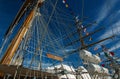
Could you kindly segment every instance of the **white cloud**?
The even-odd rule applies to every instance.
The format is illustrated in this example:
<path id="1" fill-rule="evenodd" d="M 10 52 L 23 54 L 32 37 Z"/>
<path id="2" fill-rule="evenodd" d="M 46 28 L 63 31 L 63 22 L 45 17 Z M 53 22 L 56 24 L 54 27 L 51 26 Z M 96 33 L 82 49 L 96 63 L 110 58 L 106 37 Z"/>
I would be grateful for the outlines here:
<path id="1" fill-rule="evenodd" d="M 106 38 L 113 35 L 113 34 L 118 35 L 120 34 L 120 20 L 118 21 L 108 28 L 107 27 L 107 31 L 101 35 L 98 39 L 99 40 Z M 104 45 L 108 44 L 114 40 L 106 40 L 108 41 L 104 41 L 95 46 L 95 47 L 100 48 L 100 45 L 104 44 Z M 120 47 L 120 42 L 116 44 L 119 44 L 115 46 Z M 112 49 L 110 50 L 114 50 L 114 46 L 110 48 Z"/>
<path id="2" fill-rule="evenodd" d="M 107 0 L 106 1 L 101 8 L 99 14 L 98 15 L 97 22 L 99 23 L 103 20 L 105 19 L 112 9 L 117 2 L 119 0 L 110 0 L 112 1 Z"/>
<path id="3" fill-rule="evenodd" d="M 120 15 L 120 10 L 118 10 L 116 11 L 111 14 L 110 15 L 106 20 L 106 23 L 111 24 L 113 22 L 114 22 L 119 19 Z"/>
<path id="4" fill-rule="evenodd" d="M 107 31 L 101 35 L 98 39 L 102 39 L 106 37 L 111 36 L 114 34 L 116 35 L 120 34 L 120 20 L 118 21 L 108 28 L 107 27 Z"/>
<path id="5" fill-rule="evenodd" d="M 120 49 L 120 42 L 118 43 L 117 43 L 112 47 L 108 50 L 111 51 L 118 49 L 119 47 Z"/>

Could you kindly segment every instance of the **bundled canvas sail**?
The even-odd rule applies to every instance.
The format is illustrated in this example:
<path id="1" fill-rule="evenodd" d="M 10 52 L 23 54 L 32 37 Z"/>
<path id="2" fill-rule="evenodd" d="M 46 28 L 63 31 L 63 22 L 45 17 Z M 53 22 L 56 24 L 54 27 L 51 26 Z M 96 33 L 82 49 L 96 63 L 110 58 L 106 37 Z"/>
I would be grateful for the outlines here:
<path id="1" fill-rule="evenodd" d="M 92 53 L 88 51 L 83 49 L 84 50 L 81 50 L 79 54 L 80 54 L 80 58 L 81 58 L 86 61 L 89 62 L 97 64 L 99 64 L 101 61 L 100 57 L 96 56 L 98 55 L 93 55 Z"/>

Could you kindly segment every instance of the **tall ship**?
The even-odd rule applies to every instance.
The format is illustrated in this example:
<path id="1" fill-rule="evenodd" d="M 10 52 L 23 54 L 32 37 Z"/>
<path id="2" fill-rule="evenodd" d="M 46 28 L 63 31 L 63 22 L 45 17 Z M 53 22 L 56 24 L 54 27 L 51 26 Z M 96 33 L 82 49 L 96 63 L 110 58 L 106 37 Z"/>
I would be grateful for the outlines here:
<path id="1" fill-rule="evenodd" d="M 91 17 L 87 16 L 87 13 L 86 6 L 88 0 L 81 0 L 77 2 L 76 1 L 78 0 L 19 0 L 20 4 L 21 7 L 20 7 L 13 20 L 7 29 L 1 41 L 0 54 L 0 79 L 120 79 L 120 59 L 117 51 L 113 51 L 119 49 L 119 47 L 116 47 L 115 44 L 116 40 L 119 44 L 119 31 L 117 32 L 118 34 L 116 34 L 113 27 L 111 27 L 112 29 L 111 34 L 105 35 L 101 35 L 107 32 L 104 31 L 109 30 L 109 28 L 100 25 L 100 22 L 102 22 L 103 17 L 108 16 L 104 14 L 99 18 L 98 22 Z M 111 1 L 110 4 L 111 6 L 113 3 L 117 5 L 117 1 Z M 114 49 L 109 47 L 114 46 Z M 117 22 L 116 24 L 116 28 L 118 26 Z M 116 15 L 114 18 L 116 18 L 117 14 Z M 106 8 L 106 5 L 102 5 L 105 6 Z M 100 1 L 96 2 L 97 3 Z M 109 11 L 109 6 L 108 9 Z"/>

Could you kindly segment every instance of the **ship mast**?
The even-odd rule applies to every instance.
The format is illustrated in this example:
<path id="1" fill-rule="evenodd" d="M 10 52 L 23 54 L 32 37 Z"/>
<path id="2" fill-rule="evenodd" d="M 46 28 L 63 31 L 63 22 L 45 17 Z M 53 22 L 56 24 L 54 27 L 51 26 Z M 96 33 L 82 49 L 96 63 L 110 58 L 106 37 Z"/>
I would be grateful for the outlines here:
<path id="1" fill-rule="evenodd" d="M 33 8 L 31 9 L 27 17 L 22 25 L 19 30 L 15 37 L 14 37 L 12 41 L 8 47 L 5 53 L 5 54 L 0 62 L 0 64 L 4 64 L 9 65 L 12 59 L 15 54 L 15 53 L 17 50 L 21 42 L 29 29 L 34 18 L 37 10 L 42 4 L 43 1 L 41 0 L 36 0 L 34 1 L 30 0 L 26 0 L 25 2 L 17 14 L 14 20 L 9 28 L 6 33 L 5 36 L 6 37 L 9 35 L 14 28 L 15 26 L 19 21 L 22 17 L 25 12 L 26 9 L 28 8 Z M 30 3 L 31 4 L 35 4 L 31 6 L 33 7 L 31 7 Z"/>

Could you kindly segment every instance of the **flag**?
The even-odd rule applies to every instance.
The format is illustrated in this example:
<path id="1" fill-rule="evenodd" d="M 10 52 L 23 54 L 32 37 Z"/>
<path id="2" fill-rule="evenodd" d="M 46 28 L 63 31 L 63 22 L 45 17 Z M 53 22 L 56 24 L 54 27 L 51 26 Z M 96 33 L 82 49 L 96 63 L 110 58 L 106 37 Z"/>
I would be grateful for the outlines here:
<path id="1" fill-rule="evenodd" d="M 78 20 L 79 20 L 79 16 L 76 16 L 75 19 Z"/>
<path id="2" fill-rule="evenodd" d="M 105 56 L 108 57 L 110 55 L 106 52 L 104 52 Z"/>
<path id="3" fill-rule="evenodd" d="M 106 45 L 101 45 L 103 52 L 108 52 L 108 49 L 104 46 Z"/>
<path id="4" fill-rule="evenodd" d="M 86 32 L 86 30 L 88 29 L 84 28 L 84 32 Z"/>
<path id="5" fill-rule="evenodd" d="M 67 3 L 66 5 L 65 5 L 67 9 L 69 6 Z"/>
<path id="6" fill-rule="evenodd" d="M 89 41 L 92 41 L 92 37 L 91 38 L 90 36 Z"/>
<path id="7" fill-rule="evenodd" d="M 79 16 L 76 16 L 75 19 L 76 23 L 80 22 L 79 21 L 79 17 L 78 19 Z"/>
<path id="8" fill-rule="evenodd" d="M 109 65 L 112 67 L 112 64 Z"/>
<path id="9" fill-rule="evenodd" d="M 106 49 L 105 45 L 101 45 L 103 51 L 105 56 L 108 57 L 109 57 L 109 52 L 107 48 Z"/>
<path id="10" fill-rule="evenodd" d="M 105 67 L 105 64 L 100 65 L 103 67 Z"/>
<path id="11" fill-rule="evenodd" d="M 111 56 L 114 56 L 114 52 L 109 52 Z"/>
<path id="12" fill-rule="evenodd" d="M 85 26 L 81 25 L 81 29 L 82 28 Z"/>
<path id="13" fill-rule="evenodd" d="M 63 3 L 65 3 L 65 0 L 63 0 Z"/>
<path id="14" fill-rule="evenodd" d="M 88 36 L 89 34 L 87 31 L 86 35 Z"/>
<path id="15" fill-rule="evenodd" d="M 94 51 L 98 50 L 97 46 L 96 48 L 95 46 Z"/>
<path id="16" fill-rule="evenodd" d="M 66 3 L 66 0 L 61 1 L 64 3 Z"/>

